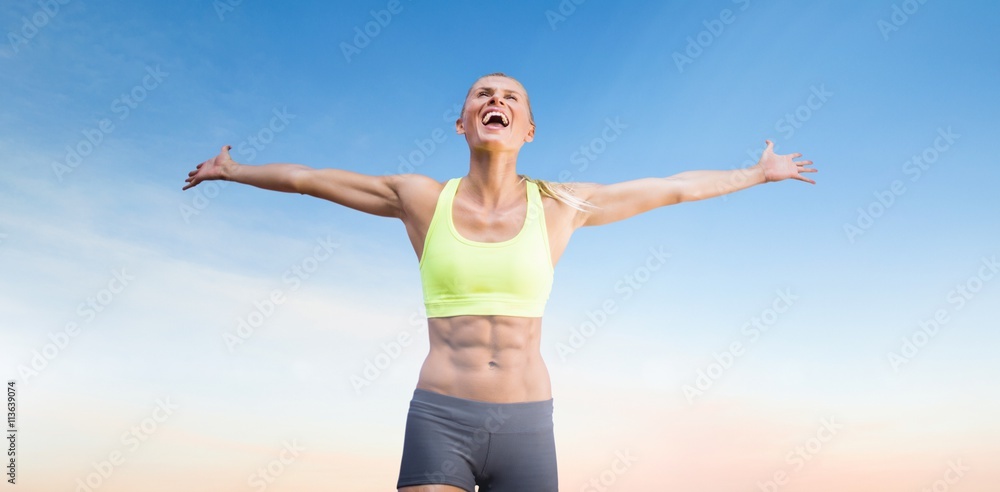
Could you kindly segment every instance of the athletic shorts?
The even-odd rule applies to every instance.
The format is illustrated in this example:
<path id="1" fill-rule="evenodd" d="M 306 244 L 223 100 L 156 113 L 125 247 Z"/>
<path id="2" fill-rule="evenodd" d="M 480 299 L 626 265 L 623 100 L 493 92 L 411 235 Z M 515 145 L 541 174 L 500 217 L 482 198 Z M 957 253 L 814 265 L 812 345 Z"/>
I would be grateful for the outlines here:
<path id="1" fill-rule="evenodd" d="M 556 459 L 553 429 L 553 400 L 513 403 L 494 403 L 460 398 L 416 388 L 411 401 L 406 422 L 403 452 L 397 488 L 416 485 L 435 484 L 453 485 L 471 492 L 479 485 L 479 492 L 558 492 Z"/>

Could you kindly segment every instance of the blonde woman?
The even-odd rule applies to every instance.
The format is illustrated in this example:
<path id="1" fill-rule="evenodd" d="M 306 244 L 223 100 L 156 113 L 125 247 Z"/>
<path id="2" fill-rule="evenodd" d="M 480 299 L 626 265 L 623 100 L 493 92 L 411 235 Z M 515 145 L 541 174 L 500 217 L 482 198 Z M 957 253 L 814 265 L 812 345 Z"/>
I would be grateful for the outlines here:
<path id="1" fill-rule="evenodd" d="M 455 131 L 465 136 L 470 152 L 469 174 L 443 182 L 418 174 L 371 176 L 340 169 L 317 169 L 295 164 L 240 165 L 230 159 L 229 146 L 188 174 L 186 190 L 206 180 L 227 180 L 276 191 L 306 194 L 374 215 L 401 219 L 419 261 L 430 343 L 408 411 L 397 488 L 399 492 L 444 492 L 480 490 L 493 492 L 558 490 L 550 379 L 540 352 L 542 317 L 552 284 L 553 270 L 576 228 L 613 223 L 662 206 L 714 197 L 767 182 L 791 178 L 815 184 L 801 173 L 816 172 L 811 161 L 793 161 L 802 154 L 775 155 L 770 140 L 757 165 L 745 169 L 689 171 L 666 177 L 651 177 L 607 185 L 591 183 L 551 183 L 516 173 L 519 149 L 534 138 L 535 126 L 527 92 L 518 81 L 500 72 L 478 78 L 468 92 Z"/>

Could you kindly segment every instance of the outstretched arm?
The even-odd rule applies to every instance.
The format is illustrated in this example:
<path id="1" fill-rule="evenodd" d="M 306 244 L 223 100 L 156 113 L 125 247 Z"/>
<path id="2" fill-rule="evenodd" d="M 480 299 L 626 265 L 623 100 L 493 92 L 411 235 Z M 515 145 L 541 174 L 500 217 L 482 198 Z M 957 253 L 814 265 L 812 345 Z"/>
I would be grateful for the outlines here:
<path id="1" fill-rule="evenodd" d="M 570 186 L 576 189 L 579 196 L 600 208 L 577 213 L 576 227 L 602 225 L 625 219 L 656 208 L 688 201 L 702 200 L 738 191 L 759 184 L 791 178 L 814 184 L 813 180 L 804 177 L 800 173 L 817 172 L 815 168 L 806 168 L 812 161 L 792 162 L 796 158 L 802 157 L 800 153 L 778 155 L 773 152 L 773 142 L 766 140 L 767 145 L 758 163 L 748 168 L 729 170 L 703 170 L 687 171 L 663 178 L 645 178 L 607 185 L 591 183 L 575 183 Z"/>
<path id="2" fill-rule="evenodd" d="M 229 153 L 231 146 L 224 146 L 218 155 L 198 165 L 195 170 L 190 172 L 183 190 L 188 189 L 208 180 L 227 180 L 275 191 L 305 194 L 321 198 L 364 212 L 385 217 L 402 217 L 402 207 L 397 191 L 398 175 L 373 176 L 340 169 L 317 169 L 298 164 L 275 163 L 255 166 L 239 164 L 232 160 Z"/>

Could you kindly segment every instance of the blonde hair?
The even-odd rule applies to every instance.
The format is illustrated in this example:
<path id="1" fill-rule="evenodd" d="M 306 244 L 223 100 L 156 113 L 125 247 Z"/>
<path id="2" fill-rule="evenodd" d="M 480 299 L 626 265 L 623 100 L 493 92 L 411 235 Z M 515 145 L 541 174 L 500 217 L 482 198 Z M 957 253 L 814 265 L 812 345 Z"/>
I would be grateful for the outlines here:
<path id="1" fill-rule="evenodd" d="M 591 212 L 582 207 L 602 208 L 591 203 L 576 196 L 572 187 L 565 183 L 555 182 L 532 178 L 523 174 L 519 174 L 521 181 L 525 180 L 535 183 L 538 187 L 541 194 L 546 195 L 559 201 L 575 209 L 585 212 Z"/>
<path id="2" fill-rule="evenodd" d="M 581 211 L 590 212 L 583 207 L 601 208 L 591 203 L 576 196 L 572 187 L 567 184 L 563 183 L 552 182 L 540 179 L 536 179 L 520 173 L 521 181 L 526 180 L 535 183 L 538 187 L 541 193 L 557 200 L 573 208 Z M 517 79 L 502 72 L 495 72 L 478 77 L 476 81 L 488 77 L 504 77 L 515 81 L 522 85 Z M 532 125 L 535 124 L 529 96 L 525 94 L 526 103 L 529 111 L 529 120 Z M 465 106 L 463 102 L 462 114 L 464 114 Z"/>

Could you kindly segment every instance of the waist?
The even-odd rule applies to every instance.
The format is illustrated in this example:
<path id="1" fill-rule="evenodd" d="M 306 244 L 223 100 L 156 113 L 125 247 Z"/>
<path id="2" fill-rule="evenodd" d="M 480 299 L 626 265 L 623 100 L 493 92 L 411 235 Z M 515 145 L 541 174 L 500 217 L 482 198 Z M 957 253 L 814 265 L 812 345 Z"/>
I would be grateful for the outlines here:
<path id="1" fill-rule="evenodd" d="M 483 429 L 493 433 L 507 433 L 530 432 L 551 428 L 553 424 L 553 398 L 537 401 L 506 403 L 498 403 L 462 398 L 417 388 L 415 388 L 408 412 L 442 419 L 476 429 Z"/>
<path id="2" fill-rule="evenodd" d="M 537 373 L 527 377 L 509 378 L 488 374 L 471 375 L 467 374 L 447 374 L 422 372 L 417 384 L 417 388 L 458 398 L 495 403 L 510 403 L 542 401 L 552 398 L 551 387 L 547 371 L 542 367 Z M 434 367 L 425 365 L 425 368 Z"/>

